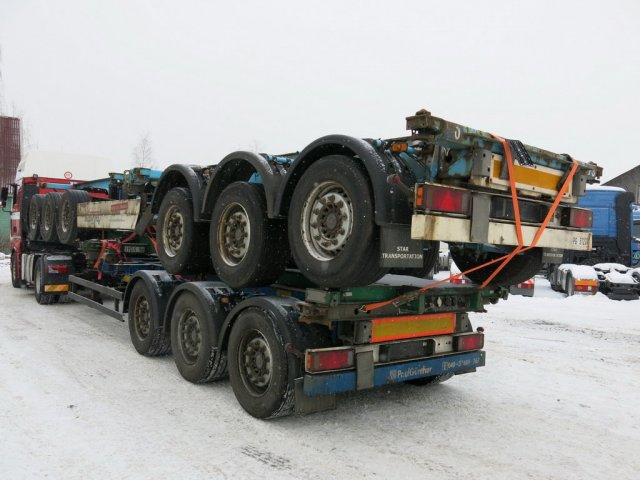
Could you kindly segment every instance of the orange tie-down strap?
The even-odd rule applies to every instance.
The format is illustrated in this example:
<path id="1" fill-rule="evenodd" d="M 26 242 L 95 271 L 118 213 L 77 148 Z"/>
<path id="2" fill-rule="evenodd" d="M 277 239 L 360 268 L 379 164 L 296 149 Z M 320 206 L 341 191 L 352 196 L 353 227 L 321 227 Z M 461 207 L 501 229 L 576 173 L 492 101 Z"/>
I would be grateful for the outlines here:
<path id="1" fill-rule="evenodd" d="M 509 262 L 514 256 L 535 247 L 552 218 L 578 167 L 578 163 L 573 160 L 571 168 L 551 207 L 533 239 L 532 244 L 524 248 L 524 244 L 516 186 L 516 181 L 513 169 L 513 160 L 510 148 L 506 140 L 496 135 L 492 134 L 502 145 L 504 149 L 509 176 L 510 189 L 514 211 L 515 223 L 518 245 L 512 252 L 503 256 L 431 284 L 416 290 L 386 301 L 367 304 L 361 306 L 360 311 L 369 312 L 391 304 L 398 304 L 413 300 L 426 291 L 437 286 L 472 272 L 485 268 L 498 262 L 502 262 L 486 280 L 482 283 L 481 288 L 486 287 L 493 279 Z"/>

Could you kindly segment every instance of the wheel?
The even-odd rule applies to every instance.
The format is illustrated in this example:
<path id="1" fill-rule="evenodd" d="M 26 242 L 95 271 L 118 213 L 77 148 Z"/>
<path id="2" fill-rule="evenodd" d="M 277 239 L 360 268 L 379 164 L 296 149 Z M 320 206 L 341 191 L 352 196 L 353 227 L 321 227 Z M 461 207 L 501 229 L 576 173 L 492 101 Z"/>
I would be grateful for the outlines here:
<path id="1" fill-rule="evenodd" d="M 190 292 L 183 292 L 176 301 L 171 318 L 171 347 L 176 365 L 182 377 L 193 383 L 205 383 L 220 379 L 226 375 L 226 355 L 220 352 L 218 348 L 218 332 L 212 314 L 204 307 L 196 296 Z"/>
<path id="2" fill-rule="evenodd" d="M 160 315 L 164 312 L 158 312 L 157 305 L 151 301 L 151 294 L 147 285 L 144 281 L 138 281 L 133 287 L 129 302 L 128 322 L 131 341 L 136 350 L 142 355 L 153 356 L 165 355 L 170 352 L 171 348 L 169 335 L 160 326 Z"/>
<path id="3" fill-rule="evenodd" d="M 13 251 L 10 258 L 11 281 L 14 288 L 22 288 L 22 282 L 20 277 L 18 273 L 18 261 L 17 252 Z"/>
<path id="4" fill-rule="evenodd" d="M 211 263 L 209 259 L 207 236 L 207 224 L 194 223 L 193 208 L 191 194 L 187 188 L 178 187 L 172 189 L 166 194 L 161 203 L 158 216 L 158 226 L 156 230 L 156 238 L 158 249 L 158 255 L 167 272 L 174 274 L 201 273 L 210 269 Z"/>
<path id="5" fill-rule="evenodd" d="M 68 245 L 73 245 L 78 238 L 77 215 L 77 208 L 79 203 L 85 203 L 90 201 L 90 196 L 88 192 L 77 190 L 67 190 L 62 195 L 61 201 L 58 212 L 56 225 L 57 235 L 61 243 Z"/>
<path id="6" fill-rule="evenodd" d="M 380 249 L 379 230 L 374 221 L 374 208 L 372 190 L 366 174 L 360 164 L 352 158 L 339 155 L 331 155 L 318 160 L 303 174 L 294 191 L 288 218 L 289 241 L 293 257 L 302 274 L 318 286 L 329 287 L 364 286 L 379 279 L 387 270 L 380 267 Z"/>
<path id="7" fill-rule="evenodd" d="M 426 278 L 432 271 L 437 274 L 436 270 L 439 256 L 439 241 L 424 241 L 423 260 L 423 266 L 420 268 L 395 268 L 390 271 L 391 274 L 412 276 L 419 278 Z"/>
<path id="8" fill-rule="evenodd" d="M 515 255 L 510 261 L 492 280 L 489 285 L 505 286 L 507 287 L 522 282 L 531 278 L 539 271 L 542 265 L 542 251 L 539 247 L 534 249 Z M 461 271 L 462 272 L 503 256 L 503 254 L 488 252 L 481 252 L 459 245 L 450 245 L 450 251 L 451 257 Z M 487 267 L 466 274 L 474 283 L 481 284 L 491 275 L 500 264 L 500 261 Z"/>
<path id="9" fill-rule="evenodd" d="M 41 194 L 36 194 L 31 197 L 28 213 L 28 221 L 27 226 L 28 230 L 27 235 L 29 240 L 35 241 L 40 239 L 40 217 L 41 217 L 44 205 L 44 201 L 45 195 Z"/>
<path id="10" fill-rule="evenodd" d="M 38 304 L 44 305 L 48 305 L 57 302 L 56 295 L 48 294 L 44 292 L 43 278 L 43 272 L 44 268 L 42 256 L 37 261 L 34 270 L 34 283 L 35 297 Z"/>
<path id="11" fill-rule="evenodd" d="M 213 210 L 209 238 L 211 259 L 217 275 L 232 288 L 267 285 L 273 283 L 284 270 L 290 257 L 285 222 L 267 219 L 265 192 L 261 186 L 242 182 L 235 182 L 226 187 L 218 199 Z"/>
<path id="12" fill-rule="evenodd" d="M 568 273 L 566 279 L 566 286 L 565 290 L 567 298 L 568 297 L 573 296 L 575 293 L 575 286 L 574 279 L 571 273 Z"/>
<path id="13" fill-rule="evenodd" d="M 424 386 L 437 384 L 442 383 L 448 380 L 453 377 L 454 373 L 447 373 L 438 375 L 420 378 L 406 381 L 406 383 L 417 386 Z"/>
<path id="14" fill-rule="evenodd" d="M 235 396 L 243 408 L 251 415 L 258 418 L 268 418 L 285 416 L 293 412 L 295 404 L 293 373 L 289 364 L 282 335 L 269 313 L 261 309 L 253 307 L 245 310 L 238 316 L 231 330 L 228 349 L 229 361 L 229 376 Z"/>
<path id="15" fill-rule="evenodd" d="M 57 227 L 57 218 L 59 209 L 62 202 L 62 193 L 58 192 L 51 192 L 46 194 L 44 199 L 43 206 L 40 217 L 40 233 L 43 240 L 49 242 L 58 242 Z"/>

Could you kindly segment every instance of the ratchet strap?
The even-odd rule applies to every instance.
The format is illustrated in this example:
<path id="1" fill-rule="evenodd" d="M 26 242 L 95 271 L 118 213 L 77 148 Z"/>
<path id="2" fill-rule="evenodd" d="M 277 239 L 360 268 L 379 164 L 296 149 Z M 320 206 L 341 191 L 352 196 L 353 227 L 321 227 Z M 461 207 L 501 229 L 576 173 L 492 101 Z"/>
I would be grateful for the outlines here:
<path id="1" fill-rule="evenodd" d="M 423 293 L 432 288 L 472 272 L 485 268 L 498 262 L 502 262 L 482 284 L 480 288 L 485 288 L 516 254 L 535 248 L 543 233 L 547 227 L 576 172 L 578 163 L 569 158 L 572 162 L 571 166 L 556 197 L 545 218 L 529 246 L 524 247 L 524 242 L 517 193 L 512 154 L 507 140 L 491 133 L 494 138 L 502 144 L 505 154 L 505 163 L 507 164 L 514 215 L 516 232 L 518 243 L 517 247 L 510 253 L 447 278 L 389 300 L 362 305 L 359 309 L 364 312 L 369 312 L 391 304 L 398 305 L 417 299 Z"/>

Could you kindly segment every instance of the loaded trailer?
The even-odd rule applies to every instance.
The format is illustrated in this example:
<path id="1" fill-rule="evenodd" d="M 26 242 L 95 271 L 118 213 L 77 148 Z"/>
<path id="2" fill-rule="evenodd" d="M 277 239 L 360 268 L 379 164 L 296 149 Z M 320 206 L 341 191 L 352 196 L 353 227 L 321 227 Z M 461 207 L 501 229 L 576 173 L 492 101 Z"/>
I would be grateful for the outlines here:
<path id="1" fill-rule="evenodd" d="M 484 365 L 483 332 L 472 328 L 467 314 L 507 296 L 507 287 L 532 277 L 547 254 L 564 248 L 591 249 L 590 212 L 574 206 L 587 184 L 597 182 L 599 167 L 449 122 L 422 111 L 406 120 L 411 136 L 385 140 L 361 139 L 337 135 L 320 138 L 298 153 L 275 155 L 235 152 L 211 166 L 173 165 L 162 172 L 138 168 L 102 179 L 85 181 L 69 176 L 25 176 L 16 183 L 12 228 L 11 274 L 13 286 L 33 285 L 38 303 L 49 304 L 72 298 L 121 320 L 127 317 L 132 344 L 143 356 L 173 353 L 180 375 L 194 383 L 213 381 L 228 375 L 239 403 L 259 419 L 331 408 L 338 393 L 398 382 L 435 383 Z M 460 285 L 422 280 L 437 261 L 439 240 L 448 241 L 452 258 L 474 284 Z"/>

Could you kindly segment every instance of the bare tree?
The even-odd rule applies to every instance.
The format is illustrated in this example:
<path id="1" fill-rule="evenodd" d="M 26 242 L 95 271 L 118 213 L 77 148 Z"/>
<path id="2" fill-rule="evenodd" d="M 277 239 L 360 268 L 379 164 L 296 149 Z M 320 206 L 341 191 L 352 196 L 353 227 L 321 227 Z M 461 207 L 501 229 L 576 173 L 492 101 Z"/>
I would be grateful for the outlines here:
<path id="1" fill-rule="evenodd" d="M 147 131 L 140 139 L 138 143 L 133 149 L 132 154 L 135 168 L 136 167 L 154 168 L 156 165 L 150 138 L 150 134 Z"/>

